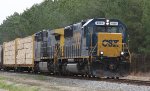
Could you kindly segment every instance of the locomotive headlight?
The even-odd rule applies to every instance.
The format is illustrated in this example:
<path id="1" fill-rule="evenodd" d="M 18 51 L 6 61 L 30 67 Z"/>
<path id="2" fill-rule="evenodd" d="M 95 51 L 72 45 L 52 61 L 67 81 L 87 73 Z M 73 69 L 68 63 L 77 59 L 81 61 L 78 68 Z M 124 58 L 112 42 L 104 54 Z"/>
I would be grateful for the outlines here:
<path id="1" fill-rule="evenodd" d="M 124 52 L 121 52 L 121 55 L 124 55 Z"/>
<path id="2" fill-rule="evenodd" d="M 106 20 L 107 24 L 109 21 L 110 20 Z"/>
<path id="3" fill-rule="evenodd" d="M 103 52 L 100 52 L 101 55 L 103 55 Z"/>
<path id="4" fill-rule="evenodd" d="M 109 25 L 108 21 L 106 24 L 107 25 Z"/>

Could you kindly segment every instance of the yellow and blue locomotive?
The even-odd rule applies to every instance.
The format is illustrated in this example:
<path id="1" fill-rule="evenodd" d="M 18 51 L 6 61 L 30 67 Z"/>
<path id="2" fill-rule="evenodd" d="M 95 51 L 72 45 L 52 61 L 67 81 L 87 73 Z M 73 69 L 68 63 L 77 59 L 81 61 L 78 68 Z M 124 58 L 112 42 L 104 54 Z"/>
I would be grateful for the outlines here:
<path id="1" fill-rule="evenodd" d="M 35 52 L 34 71 L 36 72 L 40 71 L 65 75 L 71 74 L 82 75 L 95 76 L 102 77 L 100 76 L 113 77 L 117 77 L 126 75 L 129 71 L 130 59 L 130 54 L 127 43 L 127 30 L 126 26 L 119 20 L 115 19 L 95 18 L 97 19 L 89 19 L 63 28 L 51 30 L 45 30 L 35 33 Z"/>

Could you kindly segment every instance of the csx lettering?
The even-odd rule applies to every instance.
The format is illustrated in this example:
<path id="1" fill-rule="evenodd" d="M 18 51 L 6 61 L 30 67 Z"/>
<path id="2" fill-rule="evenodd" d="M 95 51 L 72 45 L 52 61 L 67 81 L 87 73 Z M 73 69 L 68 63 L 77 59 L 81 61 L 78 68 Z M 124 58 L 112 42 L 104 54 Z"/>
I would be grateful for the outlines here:
<path id="1" fill-rule="evenodd" d="M 119 47 L 117 43 L 120 41 L 118 40 L 103 40 L 102 43 L 103 46 L 106 47 Z"/>

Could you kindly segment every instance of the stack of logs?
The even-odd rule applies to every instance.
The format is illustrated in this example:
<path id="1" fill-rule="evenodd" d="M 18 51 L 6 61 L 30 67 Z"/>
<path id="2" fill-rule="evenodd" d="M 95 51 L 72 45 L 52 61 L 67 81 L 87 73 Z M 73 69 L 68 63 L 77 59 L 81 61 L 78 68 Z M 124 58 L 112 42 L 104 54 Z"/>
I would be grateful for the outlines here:
<path id="1" fill-rule="evenodd" d="M 21 38 L 17 39 L 17 52 L 16 59 L 17 57 L 16 62 L 17 64 L 28 65 L 33 64 L 33 54 L 34 56 L 33 51 L 33 40 L 32 36 L 30 36 L 25 38 L 19 39 Z"/>
<path id="2" fill-rule="evenodd" d="M 5 42 L 3 46 L 4 49 L 3 54 L 4 52 L 3 58 L 4 56 L 4 60 L 3 64 L 5 65 L 7 65 L 11 66 L 16 65 L 16 67 L 19 66 L 25 66 L 23 65 L 28 66 L 33 66 L 34 62 L 34 53 L 33 42 L 34 44 L 33 36 L 28 36 L 30 37 L 20 38 L 19 38 L 13 41 L 7 42 Z"/>
<path id="3" fill-rule="evenodd" d="M 14 65 L 15 63 L 15 39 L 14 41 L 6 42 L 5 42 L 3 46 L 4 48 L 4 53 L 3 56 L 4 54 L 4 59 L 3 63 L 7 65 Z"/>

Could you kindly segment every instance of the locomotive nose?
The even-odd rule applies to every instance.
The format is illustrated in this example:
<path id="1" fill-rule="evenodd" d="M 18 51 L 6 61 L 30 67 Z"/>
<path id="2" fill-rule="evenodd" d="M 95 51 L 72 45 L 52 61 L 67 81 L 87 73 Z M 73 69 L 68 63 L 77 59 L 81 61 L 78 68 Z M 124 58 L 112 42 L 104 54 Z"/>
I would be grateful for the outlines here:
<path id="1" fill-rule="evenodd" d="M 102 55 L 106 57 L 116 57 L 120 56 L 120 55 L 122 51 L 122 34 L 120 33 L 98 33 L 98 48 L 97 55 Z"/>

